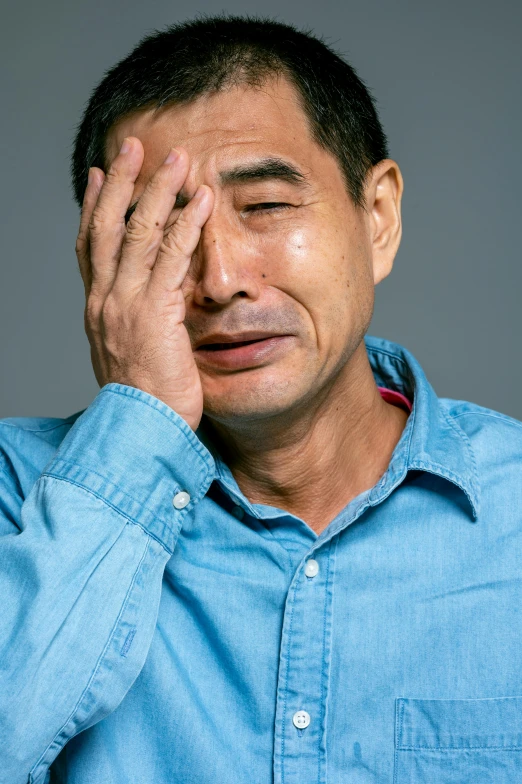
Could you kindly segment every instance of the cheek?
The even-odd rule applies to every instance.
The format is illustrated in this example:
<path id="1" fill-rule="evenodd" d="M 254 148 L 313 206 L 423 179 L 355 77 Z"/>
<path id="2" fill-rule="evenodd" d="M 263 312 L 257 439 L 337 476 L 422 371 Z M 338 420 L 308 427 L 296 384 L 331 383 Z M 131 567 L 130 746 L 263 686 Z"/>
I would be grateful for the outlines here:
<path id="1" fill-rule="evenodd" d="M 322 227 L 313 226 L 285 228 L 277 233 L 277 237 L 264 238 L 262 257 L 264 262 L 261 266 L 266 277 L 265 283 L 278 287 L 290 294 L 308 307 L 319 307 L 326 310 L 345 301 L 350 292 L 354 275 L 353 267 L 356 262 L 353 251 L 342 234 Z"/>
<path id="2" fill-rule="evenodd" d="M 266 282 L 285 289 L 296 287 L 299 291 L 314 290 L 320 280 L 324 278 L 328 265 L 327 254 L 322 235 L 315 230 L 307 227 L 281 226 L 278 230 L 262 238 L 260 250 L 260 255 L 264 263 L 263 269 L 267 278 Z"/>
<path id="3" fill-rule="evenodd" d="M 320 344 L 342 347 L 366 331 L 372 316 L 374 287 L 368 248 L 363 235 L 354 227 L 334 226 L 330 225 L 322 227 L 295 227 L 280 233 L 277 243 L 266 243 L 263 254 L 266 261 L 262 271 L 268 275 L 263 282 L 281 289 L 302 305 L 311 318 Z"/>

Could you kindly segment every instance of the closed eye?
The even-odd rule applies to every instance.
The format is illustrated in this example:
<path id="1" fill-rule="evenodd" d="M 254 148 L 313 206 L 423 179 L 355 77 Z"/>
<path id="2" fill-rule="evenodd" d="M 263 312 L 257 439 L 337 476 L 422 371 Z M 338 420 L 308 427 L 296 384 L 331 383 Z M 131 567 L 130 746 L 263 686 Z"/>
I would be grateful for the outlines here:
<path id="1" fill-rule="evenodd" d="M 260 203 L 249 205 L 243 209 L 244 212 L 269 211 L 283 209 L 293 206 L 287 203 L 275 202 L 267 202 L 265 203 Z"/>

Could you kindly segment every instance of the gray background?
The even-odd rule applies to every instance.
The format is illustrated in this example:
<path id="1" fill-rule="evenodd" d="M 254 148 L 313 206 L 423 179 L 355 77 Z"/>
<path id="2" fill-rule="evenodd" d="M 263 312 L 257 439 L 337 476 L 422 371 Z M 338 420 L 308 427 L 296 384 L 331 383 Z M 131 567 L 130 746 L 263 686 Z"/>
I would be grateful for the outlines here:
<path id="1" fill-rule="evenodd" d="M 377 287 L 375 314 L 369 333 L 398 341 L 415 353 L 439 395 L 470 400 L 522 419 L 521 312 L 519 303 L 522 279 L 520 246 L 522 162 L 521 148 L 522 2 L 350 0 L 238 2 L 143 0 L 96 0 L 67 2 L 31 0 L 3 10 L 0 55 L 6 78 L 2 101 L 0 331 L 0 416 L 66 416 L 88 406 L 98 392 L 83 326 L 83 288 L 74 252 L 79 213 L 71 194 L 68 169 L 73 133 L 91 90 L 109 68 L 150 31 L 201 12 L 259 13 L 314 29 L 347 58 L 375 94 L 393 156 L 400 164 L 405 180 L 403 240 L 392 276 Z"/>

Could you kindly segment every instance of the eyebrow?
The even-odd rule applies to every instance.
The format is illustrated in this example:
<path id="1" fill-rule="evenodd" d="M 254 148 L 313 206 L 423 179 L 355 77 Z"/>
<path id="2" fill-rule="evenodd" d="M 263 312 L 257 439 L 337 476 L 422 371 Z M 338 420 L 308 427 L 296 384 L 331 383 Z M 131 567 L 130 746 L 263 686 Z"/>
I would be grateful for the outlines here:
<path id="1" fill-rule="evenodd" d="M 271 157 L 248 164 L 238 166 L 220 173 L 219 177 L 221 184 L 225 185 L 264 180 L 277 179 L 293 185 L 305 186 L 309 185 L 309 178 L 301 171 L 281 158 Z M 180 191 L 177 196 L 174 208 L 184 208 L 190 200 L 187 195 Z M 129 220 L 137 205 L 137 200 L 127 211 L 125 215 L 125 224 Z"/>
<path id="2" fill-rule="evenodd" d="M 254 180 L 279 179 L 294 185 L 308 185 L 308 177 L 296 167 L 280 158 L 270 157 L 249 164 L 241 165 L 229 170 L 220 173 L 220 181 L 224 185 L 240 182 L 246 182 Z"/>

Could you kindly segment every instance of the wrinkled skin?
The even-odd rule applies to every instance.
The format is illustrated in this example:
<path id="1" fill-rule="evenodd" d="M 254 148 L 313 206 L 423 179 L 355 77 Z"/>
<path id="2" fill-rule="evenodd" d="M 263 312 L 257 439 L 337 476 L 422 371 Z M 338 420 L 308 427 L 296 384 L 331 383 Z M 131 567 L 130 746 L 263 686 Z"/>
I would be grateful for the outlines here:
<path id="1" fill-rule="evenodd" d="M 212 212 L 204 225 L 182 286 L 186 310 L 184 323 L 193 345 L 210 333 L 261 329 L 292 335 L 284 348 L 256 367 L 232 371 L 217 370 L 194 352 L 203 391 L 205 420 L 243 491 L 253 502 L 273 504 L 299 515 L 319 533 L 353 496 L 374 484 L 384 471 L 406 421 L 406 413 L 381 401 L 362 341 L 372 316 L 375 284 L 390 273 L 401 235 L 400 204 L 403 184 L 398 165 L 389 159 L 378 164 L 368 175 L 365 191 L 366 210 L 353 206 L 336 159 L 311 138 L 307 121 L 291 85 L 279 78 L 258 89 L 241 86 L 158 112 L 141 111 L 120 121 L 107 135 L 107 163 L 114 159 L 125 136 L 140 139 L 145 157 L 129 204 L 135 204 L 172 146 L 187 151 L 189 166 L 182 193 L 190 200 L 199 185 L 208 185 L 214 196 Z M 219 173 L 269 157 L 281 158 L 306 175 L 306 183 L 290 183 L 275 179 L 222 183 Z M 164 231 L 173 225 L 181 210 L 174 209 Z"/>

